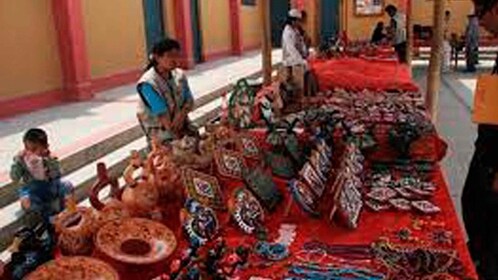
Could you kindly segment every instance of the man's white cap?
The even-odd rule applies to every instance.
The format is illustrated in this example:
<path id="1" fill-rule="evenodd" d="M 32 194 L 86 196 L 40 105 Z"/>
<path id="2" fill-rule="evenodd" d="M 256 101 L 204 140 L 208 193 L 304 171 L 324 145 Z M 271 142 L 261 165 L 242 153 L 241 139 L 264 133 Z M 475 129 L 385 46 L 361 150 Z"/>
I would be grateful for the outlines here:
<path id="1" fill-rule="evenodd" d="M 288 12 L 288 16 L 291 17 L 299 19 L 302 19 L 302 12 L 300 10 L 296 9 L 292 9 Z"/>

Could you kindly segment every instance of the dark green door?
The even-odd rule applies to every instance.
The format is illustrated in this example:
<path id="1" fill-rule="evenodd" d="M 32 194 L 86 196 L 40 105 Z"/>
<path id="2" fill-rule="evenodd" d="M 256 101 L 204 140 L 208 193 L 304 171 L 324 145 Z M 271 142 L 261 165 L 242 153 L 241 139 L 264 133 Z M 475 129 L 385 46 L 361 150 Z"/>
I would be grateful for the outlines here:
<path id="1" fill-rule="evenodd" d="M 197 63 L 202 62 L 203 58 L 202 55 L 202 36 L 200 22 L 200 5 L 199 0 L 191 0 L 191 18 L 193 41 L 193 47 L 194 61 Z"/>
<path id="2" fill-rule="evenodd" d="M 320 40 L 325 41 L 337 36 L 339 31 L 339 13 L 340 5 L 339 0 L 321 0 L 321 25 Z"/>
<path id="3" fill-rule="evenodd" d="M 290 4 L 288 0 L 271 0 L 270 3 L 271 26 L 272 42 L 272 47 L 281 47 L 281 38 L 283 29 L 288 12 L 290 8 Z"/>
<path id="4" fill-rule="evenodd" d="M 165 35 L 164 30 L 163 21 L 163 17 L 162 0 L 143 0 L 144 14 L 145 19 L 146 37 L 147 49 L 150 51 L 153 45 L 157 42 L 164 38 Z"/>

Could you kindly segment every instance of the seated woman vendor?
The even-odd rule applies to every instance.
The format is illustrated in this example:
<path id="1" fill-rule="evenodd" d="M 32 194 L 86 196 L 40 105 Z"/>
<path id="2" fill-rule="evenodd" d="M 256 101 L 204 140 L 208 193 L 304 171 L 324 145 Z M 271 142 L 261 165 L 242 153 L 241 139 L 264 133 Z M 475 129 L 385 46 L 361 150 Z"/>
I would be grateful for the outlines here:
<path id="1" fill-rule="evenodd" d="M 145 72 L 140 79 L 137 86 L 137 90 L 140 96 L 140 102 L 137 116 L 147 138 L 149 145 L 152 138 L 156 139 L 163 143 L 182 138 L 187 135 L 190 136 L 197 136 L 197 131 L 189 120 L 188 115 L 193 109 L 193 96 L 186 77 L 182 70 L 177 68 L 180 50 L 180 46 L 177 41 L 170 39 L 164 39 L 153 46 L 149 64 Z"/>

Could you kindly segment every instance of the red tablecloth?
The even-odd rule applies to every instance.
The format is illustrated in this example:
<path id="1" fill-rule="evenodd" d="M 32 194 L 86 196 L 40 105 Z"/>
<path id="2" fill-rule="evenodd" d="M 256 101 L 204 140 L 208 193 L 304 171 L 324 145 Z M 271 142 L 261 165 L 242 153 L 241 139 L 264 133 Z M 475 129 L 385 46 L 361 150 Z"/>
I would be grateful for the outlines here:
<path id="1" fill-rule="evenodd" d="M 437 248 L 444 249 L 453 249 L 457 250 L 466 270 L 466 274 L 472 279 L 477 279 L 473 264 L 466 246 L 463 233 L 458 220 L 456 212 L 451 199 L 447 184 L 440 168 L 438 167 L 431 178 L 438 188 L 432 201 L 441 208 L 442 212 L 434 216 L 419 215 L 414 213 L 405 213 L 393 211 L 375 213 L 363 208 L 358 229 L 352 230 L 330 223 L 327 219 L 328 213 L 324 212 L 323 218 L 317 219 L 311 218 L 300 209 L 297 203 L 293 203 L 289 217 L 283 217 L 288 202 L 292 199 L 287 187 L 287 181 L 277 178 L 273 179 L 284 195 L 284 200 L 275 212 L 266 216 L 266 224 L 269 234 L 269 241 L 275 240 L 278 235 L 278 229 L 284 223 L 289 223 L 297 225 L 297 238 L 290 248 L 291 253 L 295 254 L 299 252 L 305 242 L 316 240 L 331 244 L 370 244 L 386 236 L 395 243 L 403 244 L 395 237 L 395 232 L 405 228 L 411 230 L 414 236 L 418 237 L 422 245 L 432 241 L 430 236 L 434 228 L 428 225 L 422 230 L 418 231 L 412 229 L 414 220 L 421 220 L 435 223 L 438 227 L 452 232 L 454 236 L 454 245 Z M 256 241 L 254 237 L 246 235 L 231 223 L 227 213 L 219 213 L 219 218 L 222 224 L 222 235 L 231 248 L 241 245 L 253 245 Z M 242 279 L 248 279 L 252 276 L 267 277 L 273 279 L 281 279 L 288 269 L 287 265 L 296 259 L 294 255 L 286 260 L 275 263 L 270 267 L 252 267 L 242 271 L 237 275 Z M 242 181 L 226 180 L 220 179 L 225 194 L 231 194 L 237 188 L 243 185 Z M 187 242 L 182 238 L 179 248 L 187 248 Z M 263 136 L 258 132 L 259 137 Z"/>
<path id="2" fill-rule="evenodd" d="M 400 64 L 396 61 L 388 60 L 369 60 L 357 58 L 338 58 L 327 60 L 314 60 L 310 61 L 310 69 L 316 76 L 319 86 L 320 91 L 332 90 L 338 88 L 349 90 L 357 90 L 360 92 L 366 89 L 368 90 L 381 92 L 386 91 L 397 91 L 416 92 L 420 89 L 412 79 L 410 70 L 408 66 Z"/>

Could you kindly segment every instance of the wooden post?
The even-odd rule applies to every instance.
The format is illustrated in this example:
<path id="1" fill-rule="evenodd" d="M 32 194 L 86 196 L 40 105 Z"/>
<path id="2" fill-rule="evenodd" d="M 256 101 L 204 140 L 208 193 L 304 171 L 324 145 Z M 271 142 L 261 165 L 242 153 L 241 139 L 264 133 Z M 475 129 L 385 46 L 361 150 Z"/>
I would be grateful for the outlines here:
<path id="1" fill-rule="evenodd" d="M 262 55 L 263 77 L 264 85 L 269 85 L 271 82 L 272 63 L 271 58 L 272 51 L 271 40 L 271 34 L 270 11 L 270 0 L 261 0 L 262 10 L 261 17 L 262 15 L 262 24 L 263 28 L 262 37 Z"/>
<path id="2" fill-rule="evenodd" d="M 442 58 L 442 52 L 444 36 L 444 29 L 443 27 L 444 23 L 445 1 L 434 1 L 434 28 L 429 70 L 427 80 L 427 88 L 426 105 L 433 120 L 434 121 L 437 115 L 438 97 L 440 86 Z"/>
<path id="3" fill-rule="evenodd" d="M 406 58 L 407 64 L 411 66 L 412 61 L 413 45 L 414 41 L 413 40 L 413 34 L 412 13 L 412 0 L 405 0 L 406 2 L 406 16 L 407 36 L 407 49 Z"/>

